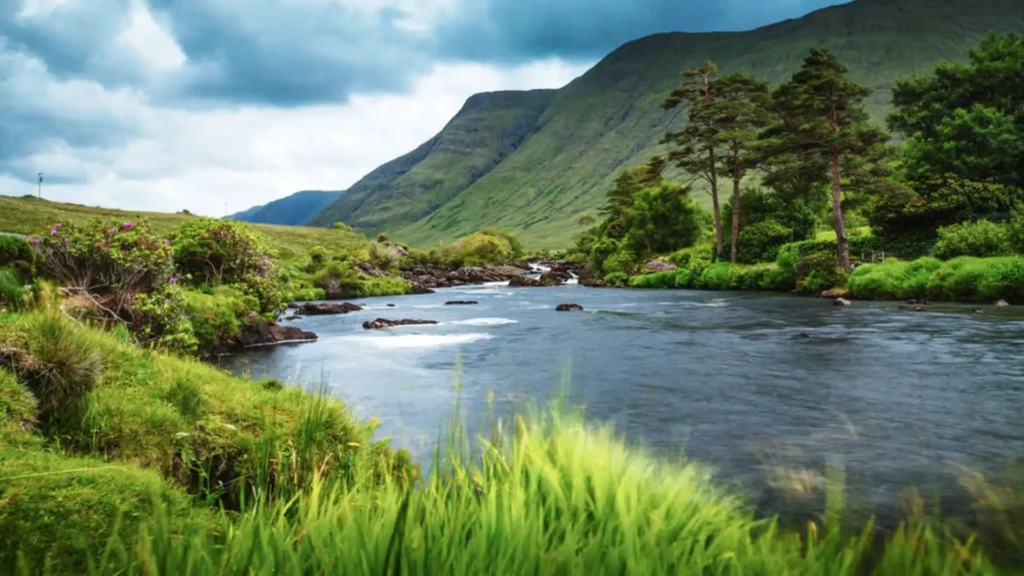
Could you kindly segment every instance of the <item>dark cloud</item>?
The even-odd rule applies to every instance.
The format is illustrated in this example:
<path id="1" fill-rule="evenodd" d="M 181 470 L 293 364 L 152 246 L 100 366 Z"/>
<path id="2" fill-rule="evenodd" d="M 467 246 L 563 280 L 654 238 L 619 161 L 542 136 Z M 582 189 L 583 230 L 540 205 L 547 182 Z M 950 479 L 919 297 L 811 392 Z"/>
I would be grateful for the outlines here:
<path id="1" fill-rule="evenodd" d="M 532 58 L 555 57 L 570 59 L 597 59 L 632 39 L 660 32 L 681 31 L 693 32 L 746 30 L 804 14 L 818 8 L 838 4 L 844 0 L 497 0 L 472 0 L 455 20 L 443 24 L 439 36 L 445 40 L 441 50 L 448 56 L 506 62 Z"/>

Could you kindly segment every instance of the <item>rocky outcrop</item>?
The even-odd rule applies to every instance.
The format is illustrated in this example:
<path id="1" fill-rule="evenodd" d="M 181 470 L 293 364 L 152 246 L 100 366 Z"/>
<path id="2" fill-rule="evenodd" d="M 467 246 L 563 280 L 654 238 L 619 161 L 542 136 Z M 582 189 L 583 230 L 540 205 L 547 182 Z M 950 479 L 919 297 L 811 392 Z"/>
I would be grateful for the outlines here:
<path id="1" fill-rule="evenodd" d="M 583 307 L 577 304 L 569 303 L 571 304 L 561 304 L 556 307 L 556 311 L 584 311 Z"/>
<path id="2" fill-rule="evenodd" d="M 525 276 L 516 278 L 509 280 L 509 287 L 542 287 L 547 285 L 539 280 Z"/>
<path id="3" fill-rule="evenodd" d="M 438 323 L 437 321 L 412 319 L 393 320 L 378 318 L 372 321 L 367 321 L 362 324 L 363 329 L 383 329 L 397 326 L 418 325 L 433 325 Z"/>
<path id="4" fill-rule="evenodd" d="M 350 303 L 316 302 L 304 304 L 298 308 L 297 314 L 309 316 L 318 315 L 329 315 L 346 314 L 350 312 L 362 310 L 362 307 Z"/>
<path id="5" fill-rule="evenodd" d="M 660 260 L 653 260 L 646 263 L 644 267 L 648 272 L 665 272 L 677 269 L 677 265 L 673 263 Z"/>
<path id="6" fill-rule="evenodd" d="M 499 265 L 497 266 L 465 267 L 455 270 L 446 270 L 422 268 L 406 271 L 402 277 L 414 284 L 414 290 L 418 286 L 424 289 L 428 289 L 507 281 L 525 276 L 529 271 L 515 266 Z"/>
<path id="7" fill-rule="evenodd" d="M 246 348 L 251 347 L 268 346 L 286 343 L 310 342 L 319 339 L 315 333 L 302 330 L 294 326 L 281 326 L 274 323 L 263 323 L 256 326 L 251 326 L 245 329 L 239 338 L 239 345 Z"/>
<path id="8" fill-rule="evenodd" d="M 459 306 L 472 305 L 476 305 L 479 303 L 476 301 L 462 301 L 451 301 L 445 302 L 445 306 Z"/>

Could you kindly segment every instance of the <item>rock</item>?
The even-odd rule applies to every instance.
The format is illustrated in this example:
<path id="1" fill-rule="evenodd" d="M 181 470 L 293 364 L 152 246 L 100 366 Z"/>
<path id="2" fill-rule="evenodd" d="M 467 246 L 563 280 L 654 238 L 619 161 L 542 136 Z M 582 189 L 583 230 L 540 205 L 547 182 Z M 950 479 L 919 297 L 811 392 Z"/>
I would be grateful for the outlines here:
<path id="1" fill-rule="evenodd" d="M 851 306 L 852 304 L 850 301 L 844 298 L 840 297 L 839 297 L 834 300 L 833 304 L 836 306 Z"/>
<path id="2" fill-rule="evenodd" d="M 833 288 L 824 292 L 820 295 L 824 298 L 844 298 L 847 296 L 848 292 L 845 288 Z"/>
<path id="3" fill-rule="evenodd" d="M 293 326 L 281 326 L 274 323 L 263 323 L 256 327 L 248 327 L 239 338 L 239 344 L 244 347 L 250 347 L 267 346 L 286 343 L 308 342 L 317 340 L 318 336 L 314 333 L 305 331 Z"/>
<path id="4" fill-rule="evenodd" d="M 562 270 L 552 270 L 547 272 L 542 273 L 538 279 L 541 284 L 547 286 L 551 286 L 560 285 L 571 279 L 572 275 L 568 271 Z"/>
<path id="5" fill-rule="evenodd" d="M 520 277 L 514 278 L 509 281 L 509 287 L 541 287 L 545 285 L 538 280 L 529 277 L 524 275 Z"/>
<path id="6" fill-rule="evenodd" d="M 395 307 L 395 304 L 391 303 L 386 304 L 387 307 L 391 307 L 391 308 Z"/>
<path id="7" fill-rule="evenodd" d="M 476 305 L 479 303 L 476 301 L 449 301 L 444 303 L 446 306 L 450 306 L 471 305 Z"/>
<path id="8" fill-rule="evenodd" d="M 413 283 L 411 291 L 412 294 L 433 294 L 435 291 L 427 287 L 422 284 L 417 283 Z"/>
<path id="9" fill-rule="evenodd" d="M 362 324 L 363 329 L 381 329 L 398 326 L 415 325 L 430 325 L 437 324 L 437 321 L 412 319 L 395 320 L 391 320 L 380 318 L 378 318 L 372 321 L 367 321 Z"/>
<path id="10" fill-rule="evenodd" d="M 291 302 L 287 304 L 287 308 L 290 309 L 297 309 L 301 306 L 297 303 L 295 302 Z"/>
<path id="11" fill-rule="evenodd" d="M 984 310 L 976 308 L 971 310 L 971 313 L 976 314 L 982 314 Z"/>
<path id="12" fill-rule="evenodd" d="M 645 269 L 651 272 L 665 272 L 677 269 L 677 266 L 673 263 L 660 260 L 653 260 L 645 264 Z"/>
<path id="13" fill-rule="evenodd" d="M 329 315 L 346 314 L 350 312 L 362 310 L 362 307 L 349 303 L 340 303 L 322 302 L 320 303 L 307 303 L 301 306 L 298 310 L 298 314 L 305 315 Z"/>
<path id="14" fill-rule="evenodd" d="M 556 307 L 556 311 L 584 311 L 583 307 L 577 304 L 561 304 Z"/>
<path id="15" fill-rule="evenodd" d="M 1001 299 L 995 303 L 995 306 L 1001 308 L 1005 307 L 1009 307 L 1011 305 L 1005 300 Z"/>
<path id="16" fill-rule="evenodd" d="M 301 320 L 302 316 L 297 315 L 293 314 L 285 317 L 281 320 L 286 321 L 292 321 Z"/>
<path id="17" fill-rule="evenodd" d="M 922 305 L 915 305 L 913 309 L 916 312 L 923 312 L 927 311 L 926 307 Z"/>

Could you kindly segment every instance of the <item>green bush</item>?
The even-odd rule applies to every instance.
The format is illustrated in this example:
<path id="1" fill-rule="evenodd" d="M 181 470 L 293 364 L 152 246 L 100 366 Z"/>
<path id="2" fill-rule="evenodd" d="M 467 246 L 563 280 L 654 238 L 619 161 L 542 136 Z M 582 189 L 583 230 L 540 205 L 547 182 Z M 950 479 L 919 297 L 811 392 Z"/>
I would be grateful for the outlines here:
<path id="1" fill-rule="evenodd" d="M 933 273 L 941 267 L 942 263 L 934 258 L 927 257 L 910 262 L 892 259 L 880 264 L 865 264 L 857 267 L 850 276 L 846 286 L 851 296 L 859 299 L 888 300 L 922 299 L 927 296 L 929 283 Z"/>
<path id="2" fill-rule="evenodd" d="M 780 247 L 792 241 L 794 232 L 773 219 L 767 219 L 741 229 L 738 241 L 738 262 L 750 264 L 761 262 L 774 262 L 777 257 Z"/>
<path id="3" fill-rule="evenodd" d="M 316 274 L 315 279 L 316 286 L 324 291 L 326 299 L 334 300 L 358 296 L 362 286 L 361 275 L 349 265 L 336 261 L 332 261 Z"/>
<path id="4" fill-rule="evenodd" d="M 11 268 L 15 270 L 26 279 L 31 279 L 34 273 L 36 257 L 34 248 L 28 240 L 19 237 L 8 235 L 0 235 L 0 268 Z"/>
<path id="5" fill-rule="evenodd" d="M 522 248 L 517 239 L 506 233 L 493 231 L 486 232 L 482 231 L 459 239 L 443 249 L 443 256 L 450 266 L 456 268 L 501 264 L 507 263 L 522 256 Z"/>
<path id="6" fill-rule="evenodd" d="M 1002 299 L 1012 302 L 1024 301 L 1024 255 L 991 258 L 960 257 L 946 262 L 931 276 L 928 286 L 928 294 L 935 300 L 990 302 Z"/>
<path id="7" fill-rule="evenodd" d="M 398 267 L 401 260 L 401 254 L 396 247 L 390 245 L 377 242 L 378 243 L 371 243 L 368 250 L 369 256 L 368 262 L 380 270 L 385 271 L 391 270 Z"/>
<path id="8" fill-rule="evenodd" d="M 632 287 L 632 279 L 627 274 L 620 272 L 614 272 L 606 275 L 604 278 L 604 283 L 608 286 L 618 287 L 626 285 L 627 281 Z"/>
<path id="9" fill-rule="evenodd" d="M 938 229 L 938 239 L 933 250 L 934 257 L 947 260 L 962 256 L 986 257 L 1007 255 L 1014 252 L 1008 227 L 983 220 L 973 222 L 966 222 L 943 227 Z"/>
<path id="10" fill-rule="evenodd" d="M 833 242 L 833 249 L 828 252 L 811 252 L 803 257 L 797 267 L 797 290 L 802 293 L 816 293 L 844 285 L 846 281 L 846 274 L 839 265 L 838 256 L 835 251 Z"/>
<path id="11" fill-rule="evenodd" d="M 25 307 L 29 300 L 31 295 L 30 291 L 26 289 L 21 274 L 13 268 L 0 268 L 0 309 L 4 309 L 19 310 Z"/>
<path id="12" fill-rule="evenodd" d="M 727 262 L 721 262 L 710 265 L 701 276 L 696 286 L 705 289 L 726 291 L 731 290 L 738 290 L 744 287 L 746 280 L 746 275 L 743 267 Z"/>
<path id="13" fill-rule="evenodd" d="M 355 297 L 367 297 L 401 295 L 408 294 L 411 290 L 412 286 L 409 282 L 402 278 L 394 277 L 384 277 L 380 278 L 372 277 L 364 277 L 361 282 Z"/>
<path id="14" fill-rule="evenodd" d="M 184 297 L 195 336 L 198 342 L 198 351 L 207 354 L 229 348 L 237 343 L 247 319 L 251 315 L 259 316 L 259 302 L 255 297 L 247 295 L 232 287 L 217 287 L 211 295 L 193 291 L 186 291 Z"/>
<path id="15" fill-rule="evenodd" d="M 38 402 L 31 392 L 17 380 L 15 376 L 4 368 L 0 368 L 0 435 L 18 431 L 25 431 L 31 428 L 37 420 Z"/>
<path id="16" fill-rule="evenodd" d="M 187 222 L 173 232 L 170 239 L 173 246 L 175 266 L 189 283 L 215 285 L 245 283 L 252 277 L 266 277 L 272 274 L 274 266 L 264 238 L 249 225 L 241 222 L 208 218 L 202 218 Z"/>
<path id="17" fill-rule="evenodd" d="M 1011 217 L 1007 225 L 1007 230 L 1011 247 L 1017 253 L 1024 254 L 1024 208 L 1018 208 L 1012 212 Z"/>
<path id="18" fill-rule="evenodd" d="M 629 278 L 628 283 L 631 288 L 648 289 L 663 289 L 676 288 L 675 280 L 676 270 L 659 272 L 636 276 Z M 616 275 L 612 274 L 605 279 L 606 284 L 610 284 L 607 279 Z M 624 274 L 614 279 L 624 278 Z"/>

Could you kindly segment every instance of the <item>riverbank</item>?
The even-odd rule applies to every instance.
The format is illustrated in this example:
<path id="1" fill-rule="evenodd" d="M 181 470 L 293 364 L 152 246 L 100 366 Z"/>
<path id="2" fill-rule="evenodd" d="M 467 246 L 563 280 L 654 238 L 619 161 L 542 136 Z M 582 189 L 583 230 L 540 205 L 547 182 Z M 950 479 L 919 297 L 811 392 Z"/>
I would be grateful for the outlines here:
<path id="1" fill-rule="evenodd" d="M 452 422 L 433 461 L 440 464 L 420 480 L 399 454 L 368 438 L 374 426 L 354 421 L 342 403 L 275 383 L 233 378 L 199 363 L 139 350 L 111 335 L 80 327 L 57 314 L 0 315 L 0 335 L 6 367 L 0 375 L 3 404 L 0 479 L 4 499 L 0 511 L 0 564 L 6 573 L 35 574 L 46 564 L 53 573 L 143 573 L 157 565 L 162 573 L 218 574 L 225 564 L 242 573 L 330 573 L 338 566 L 358 566 L 366 573 L 394 570 L 397 565 L 413 573 L 532 574 L 545 569 L 575 573 L 714 572 L 832 574 L 841 561 L 850 575 L 870 568 L 887 574 L 994 573 L 982 550 L 965 541 L 968 534 L 918 518 L 880 541 L 869 526 L 846 519 L 843 510 L 843 470 L 830 468 L 824 519 L 811 525 L 790 526 L 759 519 L 745 499 L 718 486 L 706 467 L 698 464 L 654 458 L 641 449 L 628 446 L 608 429 L 594 428 L 561 409 L 521 412 L 510 420 L 492 420 L 490 443 L 468 446 L 463 422 Z M 47 373 L 74 387 L 45 385 Z"/>

